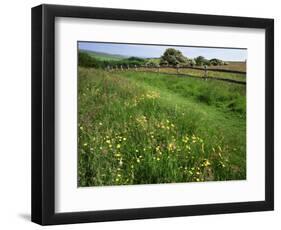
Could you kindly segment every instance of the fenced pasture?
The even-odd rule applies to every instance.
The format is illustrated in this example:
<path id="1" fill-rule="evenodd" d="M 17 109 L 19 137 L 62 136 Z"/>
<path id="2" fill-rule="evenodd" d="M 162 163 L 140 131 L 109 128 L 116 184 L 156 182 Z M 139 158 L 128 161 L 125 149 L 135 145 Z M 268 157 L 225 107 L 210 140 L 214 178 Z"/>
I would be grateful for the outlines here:
<path id="1" fill-rule="evenodd" d="M 226 64 L 228 65 L 223 65 L 211 66 L 207 66 L 211 69 L 217 69 L 228 70 L 235 71 L 246 72 L 247 67 L 246 62 L 247 61 L 241 62 L 242 61 L 238 62 L 240 61 L 232 62 L 231 61 Z"/>
<path id="2" fill-rule="evenodd" d="M 121 66 L 108 66 L 106 69 L 109 71 L 126 71 L 131 70 L 145 72 L 151 72 L 165 74 L 172 74 L 184 77 L 194 77 L 201 78 L 205 80 L 218 80 L 230 82 L 240 84 L 246 84 L 246 72 L 235 70 L 229 70 L 216 68 L 212 68 L 206 67 L 208 68 L 196 67 L 174 67 L 170 66 L 164 67 L 159 67 L 137 66 L 131 66 L 127 65 L 125 66 L 119 65 Z"/>
<path id="3" fill-rule="evenodd" d="M 78 67 L 78 149 L 79 153 L 78 162 L 78 185 L 84 187 L 90 186 L 144 184 L 213 181 L 238 180 L 246 179 L 246 86 L 223 81 L 201 80 L 206 71 L 195 69 L 130 67 L 119 66 L 114 68 L 100 69 Z M 227 78 L 242 80 L 243 76 L 238 76 L 234 73 L 228 73 Z M 208 79 L 212 78 L 211 72 L 208 71 Z M 180 77 L 180 73 L 184 75 L 193 77 Z"/>

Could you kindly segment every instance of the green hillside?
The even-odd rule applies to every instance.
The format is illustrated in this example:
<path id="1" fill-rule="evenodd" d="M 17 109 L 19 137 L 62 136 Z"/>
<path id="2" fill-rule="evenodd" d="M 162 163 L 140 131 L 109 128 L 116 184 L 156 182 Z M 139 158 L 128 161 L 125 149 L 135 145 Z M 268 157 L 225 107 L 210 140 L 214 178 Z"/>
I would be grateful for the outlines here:
<path id="1" fill-rule="evenodd" d="M 102 61 L 116 61 L 128 58 L 128 56 L 125 56 L 116 54 L 112 54 L 101 52 L 86 50 L 80 50 L 80 52 L 88 53 L 90 56 L 98 59 Z"/>

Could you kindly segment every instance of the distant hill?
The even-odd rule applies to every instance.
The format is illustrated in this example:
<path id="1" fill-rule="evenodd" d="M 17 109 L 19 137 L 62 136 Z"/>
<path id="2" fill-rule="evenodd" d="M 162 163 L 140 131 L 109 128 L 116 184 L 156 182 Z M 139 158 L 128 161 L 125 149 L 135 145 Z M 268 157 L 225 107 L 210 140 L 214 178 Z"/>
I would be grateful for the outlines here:
<path id="1" fill-rule="evenodd" d="M 128 58 L 128 56 L 120 55 L 116 54 L 112 54 L 101 52 L 94 51 L 88 50 L 80 49 L 80 52 L 84 52 L 89 54 L 91 56 L 100 60 L 104 60 L 108 61 L 113 60 L 120 60 Z"/>

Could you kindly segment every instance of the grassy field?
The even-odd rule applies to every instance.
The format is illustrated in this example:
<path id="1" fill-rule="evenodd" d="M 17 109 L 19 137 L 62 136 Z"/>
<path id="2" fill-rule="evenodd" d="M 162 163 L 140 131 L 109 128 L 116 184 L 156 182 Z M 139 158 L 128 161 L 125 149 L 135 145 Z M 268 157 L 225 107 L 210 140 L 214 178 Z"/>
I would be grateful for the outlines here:
<path id="1" fill-rule="evenodd" d="M 233 70 L 246 72 L 246 62 L 233 62 L 229 61 L 227 65 L 210 66 L 207 67 L 209 68 L 222 69 L 229 70 Z"/>
<path id="2" fill-rule="evenodd" d="M 230 79 L 239 81 L 246 82 L 246 74 L 234 73 L 223 72 L 215 71 L 208 71 L 208 77 L 212 78 L 216 77 L 214 78 Z M 161 68 L 160 70 L 160 74 L 162 71 L 162 73 L 179 74 L 184 74 L 197 77 L 203 77 L 205 76 L 205 72 L 204 70 L 194 69 L 187 69 L 189 68 L 183 69 L 179 69 L 178 73 L 176 69 L 177 68 Z M 149 68 L 151 69 L 145 68 L 139 68 L 140 72 L 141 71 L 158 72 L 158 68 Z"/>
<path id="3" fill-rule="evenodd" d="M 121 72 L 108 72 L 101 70 L 79 67 L 78 110 L 79 119 L 78 130 L 78 185 L 83 187 L 88 186 L 140 184 L 236 180 L 246 179 L 246 86 L 216 81 L 204 81 L 200 79 L 178 77 L 173 75 L 127 71 Z"/>

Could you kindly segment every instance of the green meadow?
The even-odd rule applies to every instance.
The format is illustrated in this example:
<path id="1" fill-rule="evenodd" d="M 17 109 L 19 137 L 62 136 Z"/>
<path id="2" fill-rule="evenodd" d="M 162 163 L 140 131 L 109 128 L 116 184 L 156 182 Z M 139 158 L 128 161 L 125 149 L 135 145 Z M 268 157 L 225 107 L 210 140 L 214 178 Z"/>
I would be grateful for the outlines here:
<path id="1" fill-rule="evenodd" d="M 212 80 L 205 80 L 166 74 L 128 70 L 124 71 L 107 71 L 102 69 L 79 67 L 78 72 L 78 186 L 82 187 L 93 186 L 116 185 L 146 184 L 240 180 L 246 179 L 246 86 L 227 82 Z"/>

